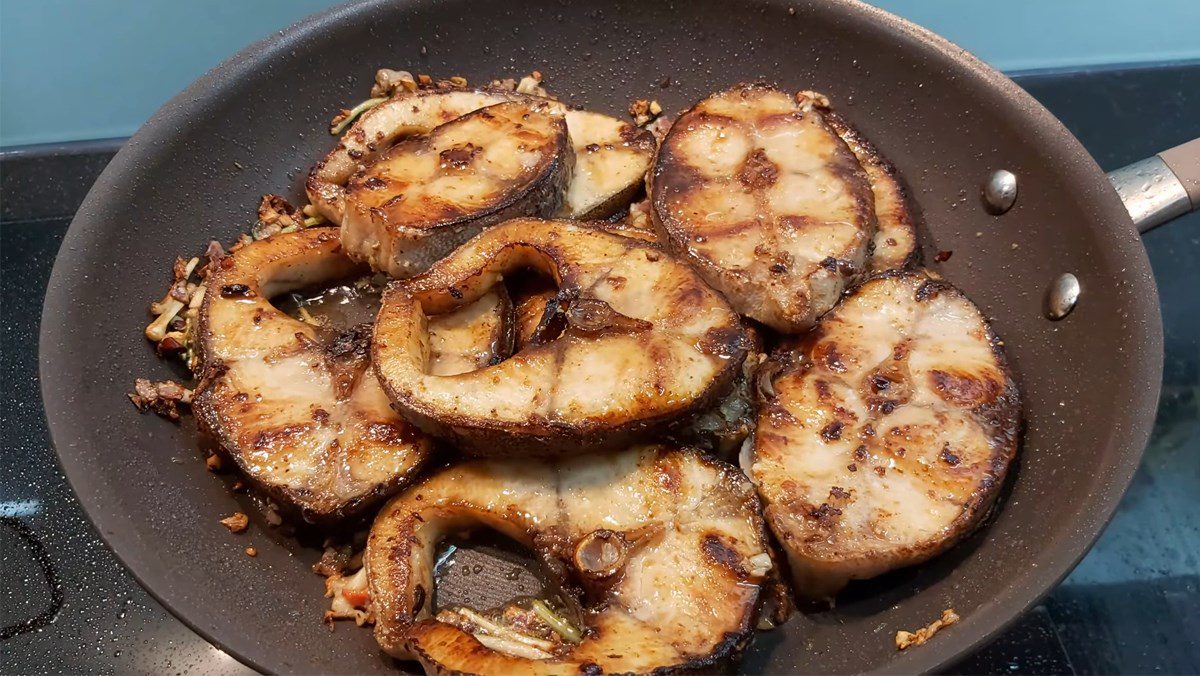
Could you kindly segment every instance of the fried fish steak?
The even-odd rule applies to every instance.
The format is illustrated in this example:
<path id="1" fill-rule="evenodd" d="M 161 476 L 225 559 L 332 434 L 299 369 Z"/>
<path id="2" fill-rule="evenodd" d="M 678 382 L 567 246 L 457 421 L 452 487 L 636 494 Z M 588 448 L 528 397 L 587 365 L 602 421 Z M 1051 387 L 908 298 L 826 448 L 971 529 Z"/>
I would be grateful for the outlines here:
<path id="1" fill-rule="evenodd" d="M 429 133 L 435 128 L 481 108 L 508 101 L 524 100 L 524 96 L 514 92 L 483 89 L 452 89 L 400 92 L 387 101 L 361 115 L 340 139 L 334 149 L 311 169 L 306 184 L 307 197 L 318 213 L 333 223 L 341 225 L 345 210 L 345 185 L 355 174 L 364 170 L 392 145 L 405 138 Z"/>
<path id="2" fill-rule="evenodd" d="M 778 370 L 761 402 L 750 474 L 765 504 L 765 517 L 788 555 L 798 594 L 815 598 L 830 597 L 852 579 L 866 579 L 895 568 L 920 563 L 948 549 L 976 528 L 995 501 L 1018 447 L 1020 400 L 1000 343 L 977 308 L 956 288 L 918 272 L 891 272 L 866 281 L 829 314 L 799 345 L 776 354 Z"/>
<path id="3" fill-rule="evenodd" d="M 336 229 L 322 227 L 281 234 L 247 245 L 223 260 L 209 276 L 197 326 L 202 367 L 193 407 L 200 429 L 210 435 L 251 483 L 286 510 L 313 522 L 327 524 L 359 515 L 411 481 L 425 463 L 432 449 L 431 440 L 395 413 L 369 366 L 370 325 L 362 325 L 339 331 L 327 331 L 288 316 L 271 304 L 270 298 L 295 289 L 346 279 L 363 270 L 341 251 Z"/>
<path id="4" fill-rule="evenodd" d="M 774 572 L 757 500 L 751 483 L 731 466 L 693 451 L 664 446 L 652 446 L 536 463 L 519 460 L 472 461 L 449 468 L 416 485 L 386 505 L 372 526 L 364 559 L 379 645 L 394 657 L 419 660 L 428 673 L 501 674 L 673 673 L 723 666 L 747 644 L 756 625 L 763 588 Z M 479 528 L 493 529 L 530 548 L 560 585 L 579 594 L 578 628 L 572 641 L 557 633 L 506 621 L 510 612 L 490 619 L 471 609 L 433 609 L 434 571 L 438 543 L 448 534 Z"/>
<path id="5" fill-rule="evenodd" d="M 625 446 L 713 403 L 729 391 L 750 343 L 734 310 L 686 264 L 653 245 L 566 221 L 515 219 L 485 231 L 418 277 L 389 285 L 375 329 L 374 364 L 385 389 L 400 413 L 423 429 L 476 454 L 556 454 Z M 430 373 L 426 318 L 474 301 L 509 273 L 531 267 L 554 281 L 558 292 L 544 305 L 543 315 L 527 345 L 504 362 L 448 378 Z"/>
<path id="6" fill-rule="evenodd" d="M 563 204 L 555 216 L 559 218 L 582 220 L 604 219 L 626 209 L 642 188 L 646 174 L 653 160 L 656 144 L 652 134 L 629 123 L 600 113 L 582 110 L 566 112 L 566 119 L 575 155 L 575 167 L 572 179 L 568 186 Z"/>
<path id="7" fill-rule="evenodd" d="M 908 194 L 894 166 L 874 145 L 844 118 L 835 112 L 826 110 L 825 116 L 828 123 L 845 142 L 858 159 L 869 179 L 874 197 L 874 205 L 878 225 L 873 242 L 873 249 L 868 266 L 868 271 L 873 273 L 906 268 L 916 262 L 917 246 L 915 219 Z"/>
<path id="8" fill-rule="evenodd" d="M 571 109 L 557 101 L 507 90 L 442 88 L 436 90 L 400 91 L 390 99 L 363 114 L 340 139 L 336 147 L 311 170 L 306 183 L 308 199 L 318 213 L 333 223 L 342 224 L 346 214 L 347 184 L 354 175 L 365 171 L 394 145 L 412 137 L 430 133 L 434 129 L 482 108 L 506 102 L 543 106 L 564 115 L 575 162 L 557 213 L 560 217 L 578 219 L 602 219 L 622 211 L 640 191 L 657 146 L 652 134 L 621 120 L 596 112 Z"/>
<path id="9" fill-rule="evenodd" d="M 562 107 L 548 102 L 505 102 L 477 110 L 440 126 L 427 134 L 402 140 L 347 182 L 341 239 L 349 255 L 395 277 L 404 278 L 415 275 L 488 226 L 521 215 L 549 215 L 558 208 L 574 167 L 574 155 L 568 139 Z"/>
<path id="10" fill-rule="evenodd" d="M 783 333 L 798 333 L 809 329 L 866 267 L 869 248 L 876 231 L 875 202 L 867 176 L 852 151 L 824 119 L 828 101 L 821 95 L 805 91 L 794 97 L 766 85 L 742 84 L 706 98 L 674 121 L 659 150 L 650 181 L 652 217 L 674 250 L 691 262 L 710 284 L 723 293 L 740 313 Z"/>
<path id="11" fill-rule="evenodd" d="M 508 294 L 502 285 L 491 290 L 472 303 L 449 313 L 431 317 L 429 323 L 430 371 L 432 375 L 447 376 L 465 373 L 497 363 L 508 357 L 514 351 L 515 327 L 514 309 Z"/>

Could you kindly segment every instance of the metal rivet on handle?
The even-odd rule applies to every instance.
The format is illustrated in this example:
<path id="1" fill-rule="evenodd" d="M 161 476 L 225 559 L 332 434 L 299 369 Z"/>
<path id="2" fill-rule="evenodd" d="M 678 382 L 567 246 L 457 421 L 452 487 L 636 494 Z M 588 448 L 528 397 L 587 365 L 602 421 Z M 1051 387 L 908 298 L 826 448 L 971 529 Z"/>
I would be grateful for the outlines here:
<path id="1" fill-rule="evenodd" d="M 1047 290 L 1045 306 L 1046 316 L 1052 320 L 1061 320 L 1071 313 L 1078 301 L 1081 291 L 1081 286 L 1076 276 L 1070 273 L 1062 273 L 1054 279 Z"/>
<path id="2" fill-rule="evenodd" d="M 1017 196 L 1017 178 L 1012 172 L 1003 169 L 994 171 L 983 186 L 983 194 L 985 205 L 990 213 L 997 215 L 1007 212 L 1015 203 Z"/>

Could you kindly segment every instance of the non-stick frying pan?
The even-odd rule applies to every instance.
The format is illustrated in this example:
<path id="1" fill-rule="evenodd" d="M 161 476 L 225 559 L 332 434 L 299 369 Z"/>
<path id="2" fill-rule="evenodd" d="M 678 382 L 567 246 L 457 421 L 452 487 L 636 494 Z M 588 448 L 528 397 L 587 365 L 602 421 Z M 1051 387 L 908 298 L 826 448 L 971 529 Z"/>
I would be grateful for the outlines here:
<path id="1" fill-rule="evenodd" d="M 110 163 L 78 213 L 56 262 L 45 306 L 41 342 L 41 379 L 50 429 L 68 478 L 105 539 L 151 593 L 197 631 L 246 662 L 266 671 L 379 671 L 396 666 L 381 656 L 368 631 L 322 626 L 321 580 L 308 569 L 316 555 L 256 521 L 247 535 L 233 536 L 216 522 L 233 511 L 259 512 L 203 468 L 192 427 L 139 416 L 125 397 L 135 376 L 171 376 L 141 336 L 147 304 L 166 282 L 166 266 L 176 254 L 198 252 L 213 237 L 228 241 L 249 227 L 260 194 L 281 191 L 299 199 L 305 169 L 333 144 L 326 126 L 332 111 L 363 98 L 376 68 L 386 66 L 482 81 L 540 70 L 555 93 L 571 102 L 621 115 L 632 98 L 656 98 L 669 110 L 681 109 L 705 94 L 741 80 L 766 79 L 791 89 L 820 89 L 896 163 L 922 213 L 925 258 L 983 308 L 1004 340 L 1024 395 L 1024 447 L 998 514 L 974 537 L 929 564 L 851 588 L 832 610 L 798 616 L 782 629 L 758 636 L 743 664 L 751 672 L 924 671 L 943 665 L 987 640 L 1058 582 L 1083 555 L 1107 521 L 1140 459 L 1156 407 L 1163 359 L 1158 296 L 1136 227 L 1105 175 L 1061 124 L 1012 82 L 945 40 L 871 7 L 846 0 L 813 2 L 703 0 L 672 3 L 638 1 L 372 2 L 331 10 L 248 48 L 192 85 L 160 110 Z M 1158 199 L 1147 224 L 1189 204 L 1182 188 L 1160 162 L 1143 166 L 1130 195 Z M 1048 285 L 1064 271 L 1076 274 L 1083 292 L 1073 313 L 1058 323 L 1046 319 L 1042 302 Z M 1020 185 L 1016 205 L 1004 215 L 990 215 L 981 204 L 980 186 L 997 168 L 1014 172 Z M 952 606 L 964 619 L 924 646 L 898 654 L 891 640 L 895 630 L 922 626 Z M 1172 160 L 1197 197 L 1200 152 Z M 954 252 L 943 264 L 932 261 L 937 250 Z M 252 543 L 258 558 L 242 553 Z"/>

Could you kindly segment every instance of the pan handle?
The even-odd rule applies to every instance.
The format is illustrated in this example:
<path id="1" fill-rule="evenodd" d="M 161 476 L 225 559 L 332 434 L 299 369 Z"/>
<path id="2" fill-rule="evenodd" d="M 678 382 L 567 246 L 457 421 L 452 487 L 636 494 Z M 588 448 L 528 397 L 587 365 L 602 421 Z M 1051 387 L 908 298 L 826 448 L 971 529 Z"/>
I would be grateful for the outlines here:
<path id="1" fill-rule="evenodd" d="M 1110 172 L 1108 176 L 1123 201 L 1140 233 L 1144 233 L 1179 216 L 1200 208 L 1200 137 L 1151 157 Z"/>

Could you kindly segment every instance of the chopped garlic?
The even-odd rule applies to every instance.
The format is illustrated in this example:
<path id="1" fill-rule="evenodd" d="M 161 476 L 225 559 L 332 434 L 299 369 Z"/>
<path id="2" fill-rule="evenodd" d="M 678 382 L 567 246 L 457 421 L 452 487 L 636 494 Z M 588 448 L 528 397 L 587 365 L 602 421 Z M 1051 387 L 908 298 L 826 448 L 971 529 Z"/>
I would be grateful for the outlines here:
<path id="1" fill-rule="evenodd" d="M 552 654 L 531 646 L 515 641 L 482 633 L 474 633 L 474 638 L 487 648 L 509 655 L 522 658 L 543 660 L 553 658 Z"/>
<path id="2" fill-rule="evenodd" d="M 895 637 L 896 646 L 898 650 L 905 650 L 911 647 L 923 645 L 941 629 L 957 622 L 960 618 L 953 609 L 945 609 L 940 618 L 914 632 L 902 631 L 897 631 Z"/>
<path id="3" fill-rule="evenodd" d="M 752 577 L 761 577 L 765 575 L 773 568 L 773 563 L 768 553 L 763 552 L 750 557 L 747 561 L 747 572 Z"/>

